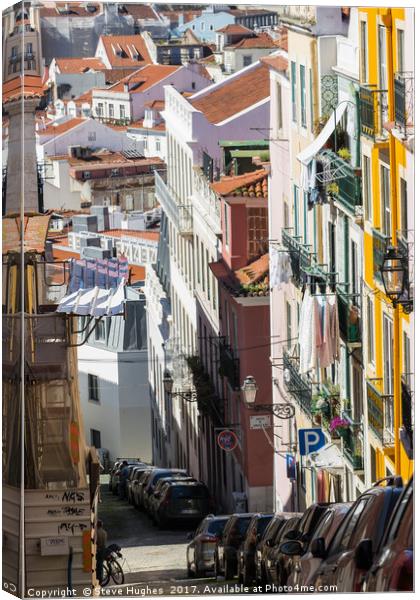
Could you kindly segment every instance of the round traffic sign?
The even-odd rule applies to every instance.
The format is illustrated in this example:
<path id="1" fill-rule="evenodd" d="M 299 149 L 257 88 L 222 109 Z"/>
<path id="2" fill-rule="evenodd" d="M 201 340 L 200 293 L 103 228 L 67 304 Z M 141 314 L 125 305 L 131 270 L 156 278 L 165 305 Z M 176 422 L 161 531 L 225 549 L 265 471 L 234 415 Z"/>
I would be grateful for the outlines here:
<path id="1" fill-rule="evenodd" d="M 236 448 L 238 444 L 238 440 L 237 435 L 232 431 L 228 430 L 224 430 L 219 433 L 217 438 L 217 442 L 220 448 L 228 452 L 232 451 Z"/>

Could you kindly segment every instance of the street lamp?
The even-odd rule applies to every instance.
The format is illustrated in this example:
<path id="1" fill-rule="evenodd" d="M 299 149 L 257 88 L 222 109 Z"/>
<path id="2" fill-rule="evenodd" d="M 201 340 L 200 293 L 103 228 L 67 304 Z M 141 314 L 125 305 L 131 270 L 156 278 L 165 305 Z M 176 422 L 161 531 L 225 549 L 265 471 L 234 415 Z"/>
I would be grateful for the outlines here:
<path id="1" fill-rule="evenodd" d="M 408 271 L 407 256 L 402 253 L 399 248 L 393 246 L 389 246 L 384 256 L 380 271 L 385 293 L 390 299 L 395 307 L 400 303 L 403 307 L 404 312 L 408 313 L 412 311 L 413 307 L 412 299 L 406 297 L 406 293 L 408 286 Z"/>
<path id="2" fill-rule="evenodd" d="M 193 390 L 182 390 L 174 392 L 172 391 L 173 389 L 174 381 L 169 371 L 165 370 L 163 378 L 163 383 L 165 392 L 172 398 L 178 397 L 187 402 L 197 402 L 197 392 Z"/>
<path id="3" fill-rule="evenodd" d="M 295 409 L 293 405 L 289 403 L 256 404 L 255 402 L 258 389 L 255 378 L 252 376 L 247 376 L 244 381 L 241 389 L 243 393 L 245 402 L 245 406 L 249 409 L 257 411 L 266 411 L 282 419 L 289 419 L 295 416 Z"/>

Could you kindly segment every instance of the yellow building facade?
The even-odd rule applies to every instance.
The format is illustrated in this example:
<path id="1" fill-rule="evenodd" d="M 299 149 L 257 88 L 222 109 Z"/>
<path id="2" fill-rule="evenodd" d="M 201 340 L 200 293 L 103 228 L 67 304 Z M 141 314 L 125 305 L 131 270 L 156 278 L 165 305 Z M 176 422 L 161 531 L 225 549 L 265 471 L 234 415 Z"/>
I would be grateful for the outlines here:
<path id="1" fill-rule="evenodd" d="M 368 424 L 367 452 L 370 460 L 370 482 L 399 473 L 406 482 L 413 472 L 412 450 L 413 346 L 413 314 L 410 310 L 411 291 L 409 283 L 413 240 L 413 144 L 414 131 L 413 114 L 413 42 L 414 14 L 410 8 L 359 8 L 360 62 L 360 102 L 362 182 L 364 203 L 364 361 L 366 384 L 366 401 L 365 408 Z M 408 267 L 408 277 L 400 303 L 393 303 L 386 294 L 381 273 L 384 257 L 389 255 L 391 246 L 403 257 Z"/>

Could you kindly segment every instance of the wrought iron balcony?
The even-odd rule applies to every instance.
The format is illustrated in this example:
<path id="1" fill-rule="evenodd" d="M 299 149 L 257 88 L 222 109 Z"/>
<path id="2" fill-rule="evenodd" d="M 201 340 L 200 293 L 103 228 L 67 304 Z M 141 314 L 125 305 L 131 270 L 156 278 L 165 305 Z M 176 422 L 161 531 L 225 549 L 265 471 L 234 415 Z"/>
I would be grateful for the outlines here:
<path id="1" fill-rule="evenodd" d="M 305 270 L 308 270 L 312 264 L 312 255 L 310 251 L 310 246 L 302 243 L 300 237 L 292 235 L 293 229 L 284 228 L 282 231 L 282 245 L 289 251 L 293 276 L 296 285 L 301 286 L 304 281 Z"/>
<path id="2" fill-rule="evenodd" d="M 343 448 L 343 454 L 353 467 L 355 471 L 364 471 L 364 453 L 363 432 L 360 425 L 352 422 L 350 417 L 345 413 L 343 413 L 343 417 L 348 421 L 349 425 L 345 428 L 341 429 L 339 433 L 343 443 L 342 450 Z"/>
<path id="3" fill-rule="evenodd" d="M 290 353 L 284 349 L 283 354 L 284 380 L 284 384 L 289 393 L 291 394 L 302 409 L 310 416 L 312 416 L 312 383 L 309 377 L 299 372 L 299 357 Z"/>
<path id="4" fill-rule="evenodd" d="M 360 115 L 361 133 L 366 136 L 374 140 L 386 138 L 387 134 L 384 126 L 388 119 L 388 113 L 387 90 L 382 90 L 378 89 L 374 86 L 360 86 Z"/>
<path id="5" fill-rule="evenodd" d="M 394 74 L 394 92 L 395 114 L 395 126 L 400 129 L 404 137 L 406 137 L 414 133 L 414 76 L 413 72 L 400 72 Z"/>
<path id="6" fill-rule="evenodd" d="M 360 309 L 355 304 L 353 295 L 344 292 L 344 291 L 339 284 L 336 289 L 337 291 L 337 302 L 340 333 L 342 338 L 348 345 L 359 346 L 362 339 L 361 328 Z"/>
<path id="7" fill-rule="evenodd" d="M 189 205 L 180 204 L 175 193 L 162 178 L 156 170 L 155 173 L 155 192 L 158 201 L 164 211 L 173 222 L 181 235 L 191 236 L 193 230 L 192 207 Z"/>
<path id="8" fill-rule="evenodd" d="M 335 201 L 351 212 L 354 213 L 357 206 L 362 206 L 361 183 L 361 177 L 357 174 L 358 170 L 354 168 L 351 164 L 342 158 L 332 150 L 325 150 L 321 153 L 323 158 L 329 159 L 330 163 L 329 167 L 333 180 L 338 186 L 338 193 L 335 198 Z"/>
<path id="9" fill-rule="evenodd" d="M 381 269 L 386 251 L 390 241 L 390 238 L 386 236 L 380 231 L 377 229 L 372 229 L 373 245 L 373 258 L 374 278 L 382 284 Z"/>
<path id="10" fill-rule="evenodd" d="M 193 233 L 193 225 L 192 206 L 178 205 L 178 228 L 180 235 L 190 237 Z"/>
<path id="11" fill-rule="evenodd" d="M 387 414 L 393 419 L 393 395 L 384 395 L 372 384 L 368 382 L 367 383 L 368 424 L 371 430 L 381 442 L 383 446 L 392 446 L 394 442 L 394 437 L 393 432 L 390 427 L 387 427 Z"/>
<path id="12" fill-rule="evenodd" d="M 225 338 L 221 338 L 219 345 L 219 358 L 220 362 L 219 367 L 219 372 L 221 376 L 226 377 L 232 389 L 237 391 L 240 387 L 240 366 L 239 359 L 235 357 L 233 350 L 227 343 Z"/>

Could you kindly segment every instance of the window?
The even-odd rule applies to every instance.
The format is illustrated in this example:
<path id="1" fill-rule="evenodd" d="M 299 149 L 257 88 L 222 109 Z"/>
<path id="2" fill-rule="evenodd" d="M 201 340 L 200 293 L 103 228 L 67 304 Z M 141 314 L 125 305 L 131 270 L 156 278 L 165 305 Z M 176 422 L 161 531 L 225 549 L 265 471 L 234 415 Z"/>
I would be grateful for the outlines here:
<path id="1" fill-rule="evenodd" d="M 96 375 L 88 374 L 88 396 L 89 400 L 93 400 L 94 401 L 99 402 L 99 379 Z"/>
<path id="2" fill-rule="evenodd" d="M 114 116 L 114 106 L 113 104 L 109 104 L 109 117 L 113 118 Z"/>
<path id="3" fill-rule="evenodd" d="M 205 30 L 205 24 L 206 23 L 202 22 L 200 24 L 200 30 L 203 31 Z"/>
<path id="4" fill-rule="evenodd" d="M 282 90 L 281 85 L 277 82 L 276 88 L 277 94 L 276 92 L 277 100 L 277 130 L 281 130 L 283 126 L 282 117 Z"/>
<path id="5" fill-rule="evenodd" d="M 403 358 L 404 372 L 405 375 L 409 375 L 411 372 L 411 353 L 410 340 L 409 336 L 407 332 L 403 332 L 403 348 L 404 354 Z M 410 383 L 410 377 L 408 377 L 406 382 Z"/>
<path id="6" fill-rule="evenodd" d="M 391 216 L 390 193 L 390 175 L 389 170 L 386 166 L 382 165 L 380 167 L 381 197 L 382 213 L 382 230 L 383 234 L 387 237 L 391 237 Z"/>
<path id="7" fill-rule="evenodd" d="M 125 112 L 125 105 L 122 105 L 121 103 L 120 108 L 120 118 L 123 119 L 124 119 L 126 115 Z"/>
<path id="8" fill-rule="evenodd" d="M 96 141 L 96 132 L 88 132 L 88 141 L 92 142 L 95 141 Z"/>
<path id="9" fill-rule="evenodd" d="M 363 201 L 365 208 L 365 218 L 368 220 L 372 220 L 372 207 L 371 184 L 371 161 L 369 156 L 363 155 L 362 163 L 363 177 Z"/>
<path id="10" fill-rule="evenodd" d="M 91 172 L 89 171 L 83 171 L 83 175 L 82 176 L 84 180 L 87 180 L 91 178 Z"/>
<path id="11" fill-rule="evenodd" d="M 229 218 L 229 208 L 226 202 L 224 202 L 224 215 L 225 235 L 225 244 L 228 248 L 229 244 L 229 225 L 230 227 Z"/>
<path id="12" fill-rule="evenodd" d="M 252 64 L 252 55 L 244 55 L 243 58 L 243 67 L 250 66 L 248 65 Z"/>
<path id="13" fill-rule="evenodd" d="M 291 351 L 292 341 L 292 322 L 291 307 L 290 303 L 286 300 L 286 313 L 287 341 L 287 349 Z"/>
<path id="14" fill-rule="evenodd" d="M 328 552 L 329 556 L 335 555 L 341 553 L 347 549 L 352 535 L 356 528 L 362 514 L 370 499 L 366 497 L 359 501 L 345 520 L 342 526 L 338 531 L 332 542 L 331 546 Z"/>
<path id="15" fill-rule="evenodd" d="M 360 24 L 360 82 L 368 82 L 368 66 L 367 43 L 367 21 L 361 21 Z"/>
<path id="16" fill-rule="evenodd" d="M 299 195 L 299 190 L 298 186 L 294 185 L 293 187 L 294 213 L 294 235 L 297 236 L 299 235 L 299 213 L 298 209 Z"/>
<path id="17" fill-rule="evenodd" d="M 26 43 L 26 50 L 27 54 L 32 54 L 33 52 L 33 46 L 31 42 L 27 42 L 29 43 Z"/>
<path id="18" fill-rule="evenodd" d="M 93 429 L 90 430 L 91 436 L 91 445 L 96 448 L 101 448 L 101 435 L 100 431 Z"/>
<path id="19" fill-rule="evenodd" d="M 100 117 L 104 116 L 103 115 L 104 106 L 102 102 L 101 102 L 97 104 L 97 115 Z"/>
<path id="20" fill-rule="evenodd" d="M 196 88 L 196 83 L 194 80 L 191 84 L 192 90 L 195 90 Z"/>
<path id="21" fill-rule="evenodd" d="M 12 57 L 16 57 L 17 55 L 17 46 L 13 46 L 11 49 L 11 55 Z"/>
<path id="22" fill-rule="evenodd" d="M 387 90 L 387 73 L 386 50 L 386 30 L 385 26 L 380 25 L 378 29 L 378 36 L 379 58 L 379 89 L 383 90 Z"/>
<path id="23" fill-rule="evenodd" d="M 311 129 L 313 132 L 314 124 L 313 101 L 313 88 L 312 73 L 312 69 L 309 69 L 309 85 L 310 105 L 310 123 Z"/>
<path id="24" fill-rule="evenodd" d="M 156 152 L 160 152 L 161 150 L 161 143 L 160 138 L 156 138 L 155 141 L 155 148 Z"/>
<path id="25" fill-rule="evenodd" d="M 146 151 L 148 148 L 148 136 L 144 136 L 143 138 L 144 148 Z"/>
<path id="26" fill-rule="evenodd" d="M 296 96 L 296 64 L 295 62 L 291 62 L 291 89 L 292 111 L 292 121 L 295 122 L 297 121 L 297 117 Z"/>
<path id="27" fill-rule="evenodd" d="M 389 395 L 393 395 L 393 340 L 392 321 L 385 313 L 383 316 L 383 342 L 384 354 L 383 358 L 384 362 L 383 369 L 384 394 Z"/>
<path id="28" fill-rule="evenodd" d="M 268 214 L 266 208 L 248 208 L 248 259 L 259 257 L 264 249 L 266 248 L 266 241 L 268 238 Z"/>
<path id="29" fill-rule="evenodd" d="M 400 180 L 400 187 L 401 209 L 401 223 L 400 227 L 402 236 L 407 238 L 408 224 L 408 213 L 407 188 L 407 184 L 406 180 L 401 177 Z"/>
<path id="30" fill-rule="evenodd" d="M 397 29 L 397 67 L 399 72 L 404 72 L 405 68 L 404 45 L 405 42 L 404 37 L 404 30 L 400 29 Z"/>
<path id="31" fill-rule="evenodd" d="M 105 327 L 105 323 L 103 320 L 99 320 L 96 325 L 95 330 L 95 340 L 98 341 L 105 342 L 105 332 L 106 334 Z"/>
<path id="32" fill-rule="evenodd" d="M 300 101 L 301 119 L 301 123 L 302 127 L 307 127 L 306 110 L 306 70 L 304 65 L 300 65 Z"/>
<path id="33" fill-rule="evenodd" d="M 374 306 L 373 301 L 368 295 L 367 298 L 367 333 L 368 341 L 367 339 L 368 359 L 368 363 L 375 364 L 375 347 L 374 330 L 375 332 L 374 323 Z"/>

